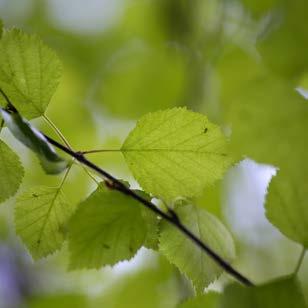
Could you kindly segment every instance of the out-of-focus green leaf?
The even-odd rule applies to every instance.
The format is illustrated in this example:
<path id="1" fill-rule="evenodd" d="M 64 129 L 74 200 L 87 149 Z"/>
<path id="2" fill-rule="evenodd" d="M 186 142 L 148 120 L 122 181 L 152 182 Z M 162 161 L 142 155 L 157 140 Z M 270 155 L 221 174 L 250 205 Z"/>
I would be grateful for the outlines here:
<path id="1" fill-rule="evenodd" d="M 43 43 L 39 38 L 33 35 L 28 35 L 17 29 L 5 31 L 0 42 L 0 87 L 6 94 L 14 105 L 22 115 L 29 119 L 38 117 L 44 114 L 49 102 L 57 87 L 62 73 L 62 67 L 60 62 L 55 53 L 46 46 Z M 4 107 L 6 102 L 2 99 L 0 102 Z"/>
<path id="2" fill-rule="evenodd" d="M 0 39 L 2 37 L 3 31 L 3 22 L 0 18 Z"/>
<path id="3" fill-rule="evenodd" d="M 232 150 L 240 156 L 247 156 L 261 162 L 272 164 L 280 168 L 302 171 L 303 166 L 307 165 L 305 157 L 307 150 L 307 143 L 302 141 L 308 137 L 308 103 L 294 88 L 292 84 L 268 74 L 267 70 L 253 58 L 237 49 L 233 49 L 225 55 L 219 66 L 219 71 L 222 93 L 221 98 L 224 109 L 224 122 L 230 126 L 232 131 L 231 144 Z"/>
<path id="4" fill-rule="evenodd" d="M 175 307 L 179 296 L 179 286 L 175 274 L 176 272 L 173 266 L 168 263 L 165 258 L 150 258 L 146 263 L 136 270 L 130 272 L 116 280 L 101 296 L 94 307 L 130 308 L 171 308 Z"/>
<path id="5" fill-rule="evenodd" d="M 207 210 L 208 211 L 218 217 L 222 217 L 221 207 L 223 202 L 222 181 L 220 181 L 205 189 L 200 196 L 196 197 L 193 202 L 197 206 Z"/>
<path id="6" fill-rule="evenodd" d="M 282 2 L 279 0 L 241 0 L 245 7 L 245 8 L 249 9 L 252 13 L 258 17 L 263 14 L 267 13 L 271 10 L 276 8 Z"/>
<path id="7" fill-rule="evenodd" d="M 200 295 L 199 295 L 184 302 L 179 305 L 178 308 L 218 308 L 218 304 L 220 296 L 220 294 L 212 292 L 204 294 Z"/>
<path id="8" fill-rule="evenodd" d="M 65 230 L 69 219 L 75 209 L 75 207 L 68 203 L 60 187 L 53 188 L 41 186 L 31 189 L 27 192 L 19 196 L 16 203 L 15 212 L 15 220 L 16 232 L 21 238 L 29 250 L 34 259 L 39 259 L 47 256 L 60 249 L 65 238 Z"/>
<path id="9" fill-rule="evenodd" d="M 13 113 L 8 112 L 0 108 L 1 114 L 7 126 L 16 139 L 17 139 L 30 149 L 37 154 L 42 166 L 46 173 L 51 174 L 57 174 L 61 172 L 67 168 L 68 162 L 60 157 L 42 134 L 26 120 L 17 113 L 13 112 Z"/>
<path id="10" fill-rule="evenodd" d="M 102 184 L 87 199 L 80 204 L 78 209 L 72 218 L 69 227 L 70 269 L 91 268 L 99 268 L 105 265 L 113 265 L 120 261 L 132 258 L 143 244 L 146 238 L 147 228 L 145 221 L 142 216 L 141 208 L 139 203 L 131 198 L 117 191 L 111 190 Z"/>
<path id="11" fill-rule="evenodd" d="M 260 39 L 258 42 L 258 49 L 266 64 L 276 73 L 288 78 L 298 78 L 302 72 L 306 71 L 308 67 L 308 60 L 306 51 L 308 47 L 308 33 L 306 29 L 307 27 L 308 11 L 308 4 L 306 0 L 295 0 L 293 1 L 280 1 L 279 9 L 272 16 L 272 25 L 264 35 Z"/>
<path id="12" fill-rule="evenodd" d="M 303 209 L 306 204 L 304 200 L 305 189 L 302 184 L 307 182 L 308 167 L 307 160 L 308 143 L 304 141 L 308 139 L 308 105 L 304 98 L 293 88 L 292 84 L 271 75 L 255 60 L 239 50 L 234 50 L 226 56 L 222 62 L 219 70 L 223 92 L 222 99 L 226 121 L 232 129 L 231 148 L 238 156 L 245 155 L 259 162 L 271 164 L 278 167 L 281 171 L 273 183 L 286 188 L 281 194 L 282 200 L 278 199 L 270 192 L 270 199 L 267 203 L 268 216 L 275 225 L 279 227 L 284 234 L 292 235 L 292 239 L 300 239 L 307 244 L 307 233 L 302 231 L 306 224 Z M 290 232 L 290 226 L 283 223 L 289 215 L 293 225 L 298 217 L 298 230 Z M 281 211 L 282 207 L 286 210 L 291 209 L 288 213 Z M 279 176 L 284 176 L 280 183 Z M 280 204 L 281 200 L 286 204 Z"/>
<path id="13" fill-rule="evenodd" d="M 31 298 L 27 301 L 27 307 L 32 308 L 55 308 L 53 307 L 62 308 L 84 308 L 91 307 L 87 300 L 85 296 L 80 295 L 68 294 L 70 295 L 64 294 L 66 295 L 53 295 L 39 296 Z"/>
<path id="14" fill-rule="evenodd" d="M 159 249 L 166 256 L 169 261 L 177 266 L 183 274 L 185 274 L 193 283 L 198 293 L 200 293 L 223 272 L 222 268 L 217 265 L 205 252 L 198 247 L 188 238 L 170 224 L 163 222 L 162 224 Z M 224 225 L 214 216 L 210 214 L 205 210 L 196 207 L 191 205 L 184 205 L 176 207 L 176 212 L 181 222 L 205 243 L 225 260 L 231 262 L 235 257 L 235 250 L 233 240 L 230 234 Z"/>
<path id="15" fill-rule="evenodd" d="M 308 194 L 308 186 L 304 183 L 297 185 L 298 181 L 293 179 L 291 174 L 280 171 L 272 180 L 269 186 L 269 190 L 266 202 L 266 215 L 269 220 L 273 224 L 284 234 L 293 240 L 303 245 L 308 249 L 308 202 L 307 198 Z"/>
<path id="16" fill-rule="evenodd" d="M 274 308 L 272 307 L 287 308 L 293 307 L 300 308 L 306 308 L 307 306 L 304 298 L 297 281 L 292 277 L 288 277 L 253 288 L 249 288 L 236 284 L 231 285 L 226 288 L 220 302 L 219 308 Z"/>
<path id="17" fill-rule="evenodd" d="M 14 195 L 17 191 L 22 181 L 24 174 L 24 170 L 18 156 L 0 139 L 0 203 L 4 201 L 8 198 Z"/>
<path id="18" fill-rule="evenodd" d="M 184 108 L 174 108 L 164 111 L 160 111 L 146 115 L 139 120 L 135 128 L 132 130 L 122 146 L 121 150 L 133 174 L 143 188 L 154 195 L 165 198 L 169 200 L 181 196 L 193 196 L 200 193 L 203 188 L 211 184 L 221 177 L 228 167 L 232 164 L 232 160 L 227 151 L 227 140 L 221 131 L 219 127 L 209 122 L 206 116 L 201 114 L 189 111 Z"/>
<path id="19" fill-rule="evenodd" d="M 154 48 L 140 43 L 133 46 L 128 46 L 113 56 L 104 73 L 101 87 L 100 88 L 100 99 L 103 105 L 107 107 L 112 113 L 126 117 L 134 117 L 142 115 L 148 112 L 175 106 L 180 102 L 185 90 L 185 69 L 184 60 L 180 53 L 174 49 L 160 48 Z"/>

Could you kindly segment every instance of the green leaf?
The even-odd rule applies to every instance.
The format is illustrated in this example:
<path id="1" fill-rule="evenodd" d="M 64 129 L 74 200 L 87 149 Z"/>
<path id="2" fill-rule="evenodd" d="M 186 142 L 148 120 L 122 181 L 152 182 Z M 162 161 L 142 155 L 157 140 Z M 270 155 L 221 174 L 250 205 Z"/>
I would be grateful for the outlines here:
<path id="1" fill-rule="evenodd" d="M 65 229 L 69 219 L 76 208 L 68 203 L 63 193 L 61 188 L 52 188 L 43 186 L 32 189 L 18 197 L 15 210 L 15 220 L 16 232 L 21 238 L 29 250 L 34 259 L 45 257 L 54 252 L 60 249 L 65 238 Z"/>
<path id="2" fill-rule="evenodd" d="M 177 272 L 171 264 L 164 258 L 158 255 L 151 253 L 153 254 L 147 254 L 146 262 L 142 262 L 137 268 L 130 272 L 121 276 L 121 278 L 110 282 L 105 292 L 101 292 L 100 298 L 94 303 L 93 307 L 136 308 L 173 308 L 175 307 L 179 297 L 179 282 L 177 279 Z"/>
<path id="3" fill-rule="evenodd" d="M 274 308 L 272 307 L 287 308 L 293 307 L 300 308 L 307 308 L 304 297 L 296 279 L 292 277 L 288 277 L 277 280 L 258 287 L 249 288 L 236 284 L 231 285 L 226 288 L 221 299 L 220 308 L 246 308 L 250 307 L 257 308 Z"/>
<path id="4" fill-rule="evenodd" d="M 144 241 L 144 247 L 155 250 L 158 250 L 159 234 L 159 220 L 156 214 L 144 207 L 141 208 L 141 213 L 144 220 L 147 228 L 146 237 Z M 138 190 L 134 190 L 145 199 L 151 201 L 152 198 L 147 194 L 145 192 Z"/>
<path id="5" fill-rule="evenodd" d="M 249 9 L 255 16 L 259 17 L 263 15 L 274 8 L 279 4 L 280 0 L 257 0 L 259 1 L 253 0 L 241 0 L 241 1 L 245 7 Z"/>
<path id="6" fill-rule="evenodd" d="M 0 202 L 2 202 L 16 193 L 22 181 L 24 174 L 24 170 L 19 158 L 4 142 L 0 140 Z"/>
<path id="7" fill-rule="evenodd" d="M 113 265 L 120 261 L 132 258 L 143 244 L 146 238 L 147 228 L 145 221 L 142 216 L 142 212 L 139 203 L 131 198 L 117 191 L 111 190 L 101 184 L 85 201 L 80 204 L 78 209 L 72 218 L 69 227 L 70 269 L 89 268 L 99 268 L 105 265 Z"/>
<path id="8" fill-rule="evenodd" d="M 48 142 L 41 132 L 40 132 L 27 121 L 23 118 L 17 113 L 10 113 L 1 108 L 0 107 L 0 112 L 7 126 L 16 139 L 17 139 L 30 149 L 37 154 L 43 168 L 47 174 L 57 174 L 61 172 L 67 168 L 68 163 L 57 154 L 53 148 Z"/>
<path id="9" fill-rule="evenodd" d="M 29 119 L 38 117 L 44 114 L 49 102 L 57 87 L 62 73 L 62 66 L 58 58 L 54 52 L 46 46 L 43 43 L 37 36 L 32 35 L 28 35 L 17 29 L 5 31 L 0 42 L 0 88 L 4 91 L 18 111 L 24 116 Z"/>
<path id="10" fill-rule="evenodd" d="M 166 256 L 169 261 L 177 266 L 188 278 L 192 280 L 197 292 L 201 292 L 223 272 L 222 268 L 215 263 L 209 256 L 178 230 L 166 222 L 162 222 L 159 250 Z M 191 205 L 183 205 L 176 208 L 176 212 L 182 223 L 188 228 L 205 243 L 223 258 L 229 262 L 233 260 L 235 256 L 235 250 L 233 240 L 230 234 L 224 225 L 214 216 L 210 214 L 205 210 L 196 207 Z"/>
<path id="11" fill-rule="evenodd" d="M 126 160 L 133 174 L 145 191 L 149 192 L 158 197 L 162 197 L 168 200 L 181 196 L 193 196 L 200 193 L 204 187 L 211 184 L 221 177 L 227 168 L 231 165 L 232 161 L 227 152 L 227 141 L 219 127 L 209 122 L 206 116 L 181 108 L 174 108 L 167 110 L 148 114 L 140 119 L 125 141 L 121 149 Z"/>
<path id="12" fill-rule="evenodd" d="M 220 67 L 221 87 L 223 91 L 222 99 L 224 107 L 225 121 L 232 127 L 231 150 L 241 157 L 245 155 L 259 162 L 273 165 L 281 170 L 273 182 L 273 190 L 279 191 L 279 186 L 284 190 L 280 192 L 282 198 L 279 201 L 279 195 L 270 189 L 269 199 L 267 203 L 268 219 L 286 235 L 293 239 L 307 245 L 307 233 L 304 229 L 307 224 L 306 220 L 307 214 L 305 210 L 307 204 L 304 199 L 307 189 L 302 185 L 308 181 L 307 145 L 308 131 L 308 105 L 306 100 L 297 93 L 292 84 L 269 74 L 258 62 L 238 49 L 235 49 L 225 55 Z M 234 70 L 238 72 L 235 77 Z M 279 180 L 280 175 L 284 178 Z M 286 222 L 289 216 L 290 221 Z"/>
<path id="13" fill-rule="evenodd" d="M 266 215 L 270 222 L 276 226 L 284 235 L 308 248 L 308 202 L 307 198 L 308 194 L 308 187 L 303 183 L 300 185 L 295 185 L 296 181 L 289 173 L 287 174 L 281 171 L 272 180 L 269 186 L 269 190 L 266 202 Z"/>
<path id="14" fill-rule="evenodd" d="M 302 170 L 300 166 L 306 165 L 307 143 L 302 141 L 308 138 L 308 102 L 296 92 L 293 85 L 268 73 L 264 67 L 249 55 L 237 49 L 231 49 L 223 58 L 219 66 L 219 72 L 222 92 L 221 98 L 224 109 L 224 120 L 232 129 L 230 147 L 233 152 L 242 157 L 247 156 L 259 162 L 271 164 L 282 169 L 283 168 Z M 239 73 L 234 74 L 235 70 Z"/>
<path id="15" fill-rule="evenodd" d="M 53 307 L 62 308 L 81 308 L 92 307 L 89 302 L 87 298 L 85 296 L 77 294 L 60 294 L 56 295 L 42 295 L 28 298 L 27 301 L 27 307 L 30 308 L 42 308 L 40 307 L 49 308 L 55 308 Z"/>
<path id="16" fill-rule="evenodd" d="M 184 60 L 176 49 L 166 48 L 154 48 L 142 45 L 135 45 L 126 47 L 116 54 L 112 53 L 112 58 L 104 72 L 104 77 L 99 92 L 99 99 L 105 108 L 107 108 L 114 114 L 126 117 L 136 117 L 152 111 L 166 108 L 176 106 L 184 95 L 186 78 Z"/>
<path id="17" fill-rule="evenodd" d="M 142 208 L 141 213 L 146 225 L 147 230 L 146 235 L 146 237 L 143 243 L 144 247 L 155 250 L 158 250 L 159 234 L 159 221 L 157 216 L 147 208 Z"/>
<path id="18" fill-rule="evenodd" d="M 178 308 L 205 308 L 203 307 L 210 308 L 218 308 L 218 304 L 220 296 L 219 294 L 214 292 L 210 292 L 205 294 L 199 295 L 184 302 L 179 305 Z"/>
<path id="19" fill-rule="evenodd" d="M 301 77 L 301 74 L 306 72 L 308 65 L 308 61 L 306 53 L 308 46 L 308 34 L 306 30 L 308 14 L 308 5 L 306 0 L 296 0 L 292 1 L 280 1 L 279 10 L 273 13 L 271 26 L 260 38 L 257 43 L 257 48 L 265 63 L 272 71 L 290 79 Z"/>

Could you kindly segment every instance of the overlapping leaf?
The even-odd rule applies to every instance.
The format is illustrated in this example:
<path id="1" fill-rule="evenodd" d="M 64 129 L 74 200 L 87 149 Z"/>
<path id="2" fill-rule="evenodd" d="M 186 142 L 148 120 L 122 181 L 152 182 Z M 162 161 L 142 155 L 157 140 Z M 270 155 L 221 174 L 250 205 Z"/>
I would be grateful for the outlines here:
<path id="1" fill-rule="evenodd" d="M 36 36 L 32 35 L 28 35 L 17 29 L 5 31 L 0 42 L 0 87 L 6 94 L 19 112 L 24 116 L 29 119 L 43 115 L 58 85 L 62 71 L 62 67 L 60 61 L 53 51 L 43 44 L 43 42 Z M 4 107 L 6 103 L 2 98 L 0 102 Z"/>
<path id="2" fill-rule="evenodd" d="M 78 209 L 70 221 L 69 232 L 70 267 L 73 269 L 84 268 L 99 268 L 105 265 L 113 265 L 120 261 L 132 258 L 138 250 L 144 243 L 147 237 L 147 226 L 142 214 L 142 209 L 139 203 L 131 198 L 116 191 L 110 190 L 101 184 L 85 201 L 80 204 Z"/>
<path id="3" fill-rule="evenodd" d="M 164 111 L 160 111 L 146 115 L 139 120 L 136 126 L 126 139 L 121 150 L 133 174 L 145 191 L 152 193 L 153 195 L 171 199 L 181 196 L 193 196 L 201 192 L 204 187 L 211 184 L 221 177 L 225 171 L 231 164 L 232 160 L 228 154 L 226 137 L 224 136 L 219 127 L 209 122 L 206 116 L 201 114 L 189 111 L 184 108 L 175 108 Z"/>
<path id="4" fill-rule="evenodd" d="M 21 238 L 29 250 L 34 259 L 38 259 L 46 256 L 60 249 L 65 238 L 65 231 L 67 222 L 76 208 L 67 202 L 61 188 L 51 188 L 42 186 L 32 189 L 18 197 L 15 210 L 15 218 L 16 232 Z"/>
<path id="5" fill-rule="evenodd" d="M 24 174 L 24 170 L 19 158 L 4 142 L 0 140 L 0 202 L 2 202 L 16 193 L 22 181 Z"/>
<path id="6" fill-rule="evenodd" d="M 170 224 L 163 222 L 162 225 L 159 250 L 166 256 L 169 261 L 177 266 L 193 283 L 197 291 L 201 292 L 222 273 L 222 269 L 208 256 L 188 238 Z M 235 256 L 235 250 L 233 240 L 230 234 L 223 224 L 214 216 L 210 214 L 205 210 L 189 205 L 178 206 L 176 211 L 182 223 L 225 260 L 231 262 Z"/>

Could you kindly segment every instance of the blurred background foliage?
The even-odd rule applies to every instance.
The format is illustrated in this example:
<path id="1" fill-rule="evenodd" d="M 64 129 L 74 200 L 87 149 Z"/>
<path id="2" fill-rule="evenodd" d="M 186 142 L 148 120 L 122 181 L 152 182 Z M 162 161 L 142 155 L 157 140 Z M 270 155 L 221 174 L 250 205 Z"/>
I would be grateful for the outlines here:
<path id="1" fill-rule="evenodd" d="M 6 27 L 18 27 L 30 33 L 36 33 L 57 52 L 64 65 L 64 75 L 47 113 L 76 150 L 84 150 L 100 148 L 117 149 L 138 118 L 145 113 L 175 106 L 187 106 L 193 110 L 205 113 L 213 121 L 221 125 L 227 134 L 232 134 L 232 149 L 241 157 L 249 157 L 229 171 L 224 179 L 196 200 L 197 204 L 204 207 L 225 221 L 236 239 L 238 256 L 236 267 L 259 283 L 293 272 L 301 247 L 285 237 L 265 219 L 263 204 L 268 183 L 277 168 L 283 169 L 294 180 L 293 185 L 307 185 L 308 166 L 306 162 L 308 123 L 307 119 L 308 75 L 308 2 L 303 0 L 89 0 L 85 2 L 80 0 L 0 0 L 0 16 Z M 81 271 L 67 272 L 67 247 L 63 248 L 61 252 L 37 263 L 33 262 L 15 234 L 11 214 L 14 200 L 9 200 L 0 208 L 0 307 L 173 307 L 194 294 L 191 285 L 167 261 L 150 250 L 142 249 L 133 260 L 97 271 Z M 8 132 L 2 131 L 4 138 L 21 157 L 26 168 L 26 175 L 21 191 L 38 184 L 57 185 L 61 178 L 44 175 L 34 156 L 12 140 Z M 80 167 L 75 166 L 64 188 L 71 202 L 80 202 L 95 186 Z M 104 153 L 91 156 L 93 160 L 117 176 L 133 181 L 120 153 Z M 302 289 L 308 300 L 308 258 L 306 257 L 299 274 Z M 34 120 L 35 124 L 50 135 L 55 135 L 43 120 Z M 223 277 L 209 288 L 219 290 L 227 277 Z M 216 300 L 209 297 L 208 308 Z"/>

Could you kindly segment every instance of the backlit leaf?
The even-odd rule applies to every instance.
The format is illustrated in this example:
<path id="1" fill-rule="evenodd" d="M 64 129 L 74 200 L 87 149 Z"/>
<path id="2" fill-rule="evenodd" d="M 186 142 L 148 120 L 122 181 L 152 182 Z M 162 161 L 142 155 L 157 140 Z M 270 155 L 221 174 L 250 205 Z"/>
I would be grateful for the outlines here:
<path id="1" fill-rule="evenodd" d="M 102 184 L 87 199 L 80 204 L 78 209 L 72 218 L 69 227 L 70 268 L 74 269 L 85 268 L 99 268 L 105 265 L 113 265 L 120 261 L 132 258 L 143 244 L 146 238 L 147 228 L 145 221 L 142 216 L 141 208 L 139 203 L 131 198 L 119 192 L 109 189 Z"/>
<path id="2" fill-rule="evenodd" d="M 73 212 L 75 207 L 69 204 L 64 195 L 61 188 L 42 187 L 44 186 L 31 189 L 18 197 L 15 210 L 15 220 L 16 232 L 21 238 L 29 250 L 34 259 L 38 259 L 46 256 L 60 249 L 65 238 L 65 233 L 66 225 Z"/>
<path id="3" fill-rule="evenodd" d="M 231 164 L 232 160 L 228 154 L 227 147 L 227 141 L 219 127 L 209 122 L 206 116 L 181 108 L 168 109 L 169 110 L 152 113 L 146 115 L 140 119 L 125 141 L 121 150 L 133 174 L 145 191 L 149 192 L 156 196 L 171 199 L 181 196 L 193 196 L 200 193 L 204 187 L 213 183 L 223 175 L 225 171 Z"/>
<path id="4" fill-rule="evenodd" d="M 28 35 L 17 29 L 13 29 L 8 31 L 5 31 L 0 42 L 0 88 L 4 91 L 18 111 L 24 116 L 29 119 L 43 115 L 59 83 L 59 80 L 62 73 L 62 66 L 56 54 L 50 49 L 35 35 Z"/>
<path id="5" fill-rule="evenodd" d="M 159 250 L 166 256 L 169 261 L 177 266 L 183 274 L 185 274 L 193 283 L 197 291 L 200 292 L 212 282 L 219 277 L 223 270 L 202 250 L 198 247 L 189 239 L 173 226 L 163 221 L 162 225 Z M 205 243 L 228 262 L 231 262 L 235 256 L 235 250 L 233 240 L 230 234 L 224 225 L 214 216 L 210 214 L 205 210 L 196 207 L 191 205 L 183 205 L 176 208 L 176 212 L 183 224 L 188 228 Z"/>

